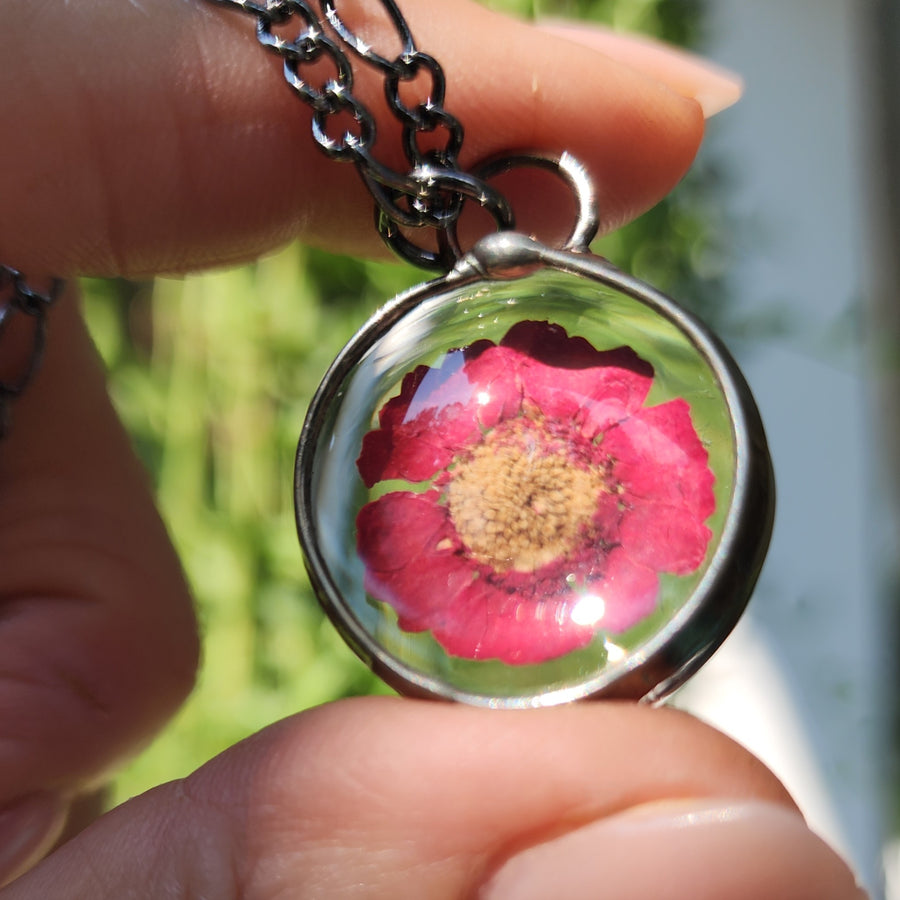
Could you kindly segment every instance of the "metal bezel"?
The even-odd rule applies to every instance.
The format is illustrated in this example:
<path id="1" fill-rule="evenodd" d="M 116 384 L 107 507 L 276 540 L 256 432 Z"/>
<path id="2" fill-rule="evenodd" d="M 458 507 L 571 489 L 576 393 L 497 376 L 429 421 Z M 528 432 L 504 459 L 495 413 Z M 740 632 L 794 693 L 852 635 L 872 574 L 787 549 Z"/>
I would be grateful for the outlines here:
<path id="1" fill-rule="evenodd" d="M 659 701 L 676 689 L 710 657 L 736 624 L 748 601 L 768 548 L 774 514 L 774 477 L 761 418 L 745 379 L 725 346 L 697 319 L 660 292 L 590 253 L 550 249 L 520 234 L 505 232 L 484 237 L 446 276 L 403 293 L 377 312 L 356 334 L 333 362 L 312 400 L 299 440 L 294 477 L 297 527 L 312 585 L 326 612 L 350 646 L 388 685 L 406 695 L 457 701 L 486 707 L 523 708 L 554 705 L 590 697 Z M 609 286 L 653 309 L 686 335 L 718 379 L 731 417 L 735 450 L 735 470 L 732 497 L 719 543 L 694 594 L 659 633 L 618 667 L 606 669 L 576 685 L 531 695 L 507 698 L 463 692 L 412 669 L 381 647 L 362 625 L 337 588 L 319 546 L 313 504 L 313 484 L 317 449 L 323 425 L 344 381 L 367 352 L 403 315 L 445 291 L 487 280 L 507 279 L 542 268 L 559 270 Z"/>

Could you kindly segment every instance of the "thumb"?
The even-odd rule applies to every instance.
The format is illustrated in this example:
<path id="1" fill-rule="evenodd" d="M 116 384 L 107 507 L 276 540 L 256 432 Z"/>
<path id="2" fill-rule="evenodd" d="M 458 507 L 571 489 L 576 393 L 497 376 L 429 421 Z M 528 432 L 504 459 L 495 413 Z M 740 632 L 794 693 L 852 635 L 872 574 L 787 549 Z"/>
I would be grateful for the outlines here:
<path id="1" fill-rule="evenodd" d="M 848 869 L 805 825 L 777 780 L 749 755 L 726 738 L 682 714 L 614 703 L 522 712 L 499 712 L 402 700 L 368 698 L 331 705 L 283 721 L 224 753 L 186 780 L 163 786 L 114 811 L 0 894 L 2 900 L 145 897 L 196 898 L 365 897 L 403 898 L 522 897 L 709 898 L 789 897 L 793 900 L 837 900 L 859 896 Z"/>

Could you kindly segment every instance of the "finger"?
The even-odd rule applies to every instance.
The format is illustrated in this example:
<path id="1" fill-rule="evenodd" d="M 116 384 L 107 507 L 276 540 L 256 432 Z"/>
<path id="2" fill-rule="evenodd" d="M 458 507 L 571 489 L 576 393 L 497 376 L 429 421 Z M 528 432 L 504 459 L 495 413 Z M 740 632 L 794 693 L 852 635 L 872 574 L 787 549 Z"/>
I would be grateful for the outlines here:
<path id="1" fill-rule="evenodd" d="M 743 82 L 739 76 L 695 55 L 641 36 L 624 34 L 596 26 L 588 26 L 559 21 L 542 21 L 541 28 L 547 32 L 589 48 L 665 84 L 682 96 L 694 99 L 700 106 L 707 119 L 737 102 L 743 91 Z"/>
<path id="2" fill-rule="evenodd" d="M 371 203 L 354 170 L 323 158 L 310 137 L 310 112 L 285 85 L 279 61 L 257 46 L 252 19 L 200 0 L 154 0 L 153 4 L 100 0 L 74 8 L 62 0 L 30 5 L 0 4 L 0 59 L 17 76 L 0 87 L 0 119 L 7 124 L 0 150 L 0 190 L 6 214 L 0 222 L 0 257 L 28 272 L 129 273 L 180 270 L 251 257 L 294 236 L 336 249 L 375 253 L 379 244 L 371 229 Z M 405 3 L 417 44 L 440 58 L 450 87 L 446 105 L 467 127 L 463 164 L 509 149 L 568 150 L 586 164 L 597 182 L 603 226 L 610 229 L 652 205 L 678 181 L 694 157 L 703 132 L 699 105 L 652 76 L 667 75 L 658 65 L 644 75 L 639 53 L 631 66 L 535 28 L 500 17 L 467 0 L 446 0 L 438 4 Z M 378 77 L 362 66 L 357 91 L 375 110 L 381 127 L 388 117 Z M 398 143 L 387 126 L 382 154 L 389 164 L 401 165 Z"/>
<path id="3" fill-rule="evenodd" d="M 853 880 L 845 866 L 809 832 L 777 780 L 744 751 L 724 737 L 681 714 L 626 705 L 592 704 L 529 712 L 501 712 L 408 701 L 366 699 L 333 705 L 287 720 L 228 751 L 183 782 L 160 788 L 114 811 L 3 894 L 3 900 L 65 897 L 97 900 L 123 896 L 139 883 L 145 896 L 273 898 L 280 896 L 315 897 L 436 898 L 532 896 L 613 896 L 617 898 L 711 898 L 790 897 L 794 900 L 852 897 Z M 703 825 L 692 831 L 683 820 L 694 811 L 707 811 Z M 559 889 L 548 891 L 548 865 L 556 864 Z M 563 877 L 575 854 L 590 857 Z M 702 865 L 716 857 L 708 882 Z M 579 895 L 565 892 L 572 883 L 581 887 Z M 555 851 L 555 861 L 534 857 Z M 528 882 L 543 889 L 527 894 Z M 731 809 L 734 829 L 724 816 Z"/>
<path id="4" fill-rule="evenodd" d="M 192 684 L 197 657 L 197 637 L 189 597 L 179 566 L 152 503 L 145 477 L 108 402 L 101 368 L 75 308 L 75 297 L 66 295 L 53 310 L 44 368 L 15 409 L 12 435 L 0 445 L 0 543 L 4 559 L 0 572 L 0 870 L 40 852 L 63 824 L 66 811 L 75 798 L 103 781 L 112 767 L 143 746 L 180 703 Z M 31 840 L 15 844 L 24 829 Z"/>
<path id="5" fill-rule="evenodd" d="M 572 900 L 592 900 L 600 895 L 624 900 L 757 900 L 766 896 L 796 900 L 865 900 L 844 863 L 793 812 L 758 801 L 718 799 L 706 802 L 688 801 L 650 804 L 625 811 L 530 848 L 502 865 L 483 891 L 483 900 L 539 900 L 557 895 Z"/>

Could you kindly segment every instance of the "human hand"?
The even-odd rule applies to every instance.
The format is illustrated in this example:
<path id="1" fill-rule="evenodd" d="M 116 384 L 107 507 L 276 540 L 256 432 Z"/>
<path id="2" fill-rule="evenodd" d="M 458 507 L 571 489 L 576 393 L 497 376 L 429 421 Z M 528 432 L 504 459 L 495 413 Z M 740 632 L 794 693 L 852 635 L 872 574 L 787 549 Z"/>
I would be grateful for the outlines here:
<path id="1" fill-rule="evenodd" d="M 561 835 L 553 885 L 573 870 L 587 895 L 680 896 L 852 897 L 852 878 L 809 832 L 772 776 L 728 741 L 680 714 L 603 704 L 531 713 L 497 713 L 400 701 L 344 703 L 289 719 L 227 752 L 184 782 L 166 786 L 106 816 L 5 892 L 3 897 L 242 896 L 461 896 L 472 893 L 495 873 L 497 896 L 519 872 L 540 895 L 541 850 L 502 865 L 516 851 Z M 58 0 L 28 10 L 0 8 L 0 53 L 17 80 L 0 94 L 5 133 L 0 152 L 0 193 L 9 212 L 0 223 L 0 258 L 32 275 L 171 271 L 246 259 L 294 236 L 335 248 L 376 253 L 367 195 L 353 172 L 321 159 L 309 138 L 307 113 L 284 87 L 277 61 L 264 59 L 245 21 L 202 3 L 160 0 L 152 6 L 103 0 L 73 8 Z M 160 727 L 191 685 L 198 646 L 187 591 L 128 445 L 103 394 L 102 377 L 70 296 L 55 311 L 44 372 L 15 411 L 14 436 L 0 448 L 0 598 L 0 709 L 0 860 L 8 874 L 38 857 L 55 840 L 69 809 Z M 513 147 L 568 148 L 589 166 L 599 187 L 605 228 L 614 227 L 651 205 L 681 177 L 702 138 L 702 110 L 683 93 L 721 100 L 734 86 L 688 65 L 600 33 L 577 32 L 577 38 L 633 63 L 636 70 L 519 25 L 502 25 L 505 78 L 495 78 L 498 20 L 468 3 L 448 2 L 407 10 L 420 46 L 437 49 L 451 85 L 450 107 L 467 124 L 467 161 Z M 675 857 L 652 870 L 642 862 L 649 855 Z"/>
<path id="2" fill-rule="evenodd" d="M 3 900 L 146 897 L 213 898 L 339 897 L 416 898 L 608 898 L 719 900 L 847 900 L 858 896 L 847 868 L 806 826 L 775 779 L 755 760 L 724 737 L 680 713 L 622 704 L 587 704 L 522 714 L 383 697 L 331 704 L 276 724 L 233 748 L 185 780 L 163 786 L 111 812 L 2 893 Z"/>

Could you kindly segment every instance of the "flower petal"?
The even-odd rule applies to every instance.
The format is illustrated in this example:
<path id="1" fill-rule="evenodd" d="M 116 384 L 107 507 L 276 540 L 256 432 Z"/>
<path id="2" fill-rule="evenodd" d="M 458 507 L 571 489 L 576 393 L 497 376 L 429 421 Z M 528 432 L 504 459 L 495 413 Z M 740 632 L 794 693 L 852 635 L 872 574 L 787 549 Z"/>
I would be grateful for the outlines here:
<path id="1" fill-rule="evenodd" d="M 628 346 L 600 352 L 582 337 L 569 337 L 563 327 L 545 322 L 520 322 L 510 330 L 500 344 L 524 355 L 520 374 L 524 397 L 547 418 L 574 422 L 587 438 L 591 439 L 612 424 L 619 421 L 640 408 L 652 384 L 653 368 Z"/>
<path id="2" fill-rule="evenodd" d="M 602 442 L 602 451 L 614 459 L 613 473 L 617 481 L 624 485 L 631 496 L 683 505 L 700 518 L 706 519 L 715 509 L 713 489 L 714 477 L 708 465 L 708 453 L 696 432 L 690 417 L 690 406 L 684 399 L 679 398 L 657 406 L 643 409 L 607 433 Z"/>
<path id="3" fill-rule="evenodd" d="M 481 428 L 487 429 L 493 427 L 503 420 L 515 417 L 521 409 L 522 395 L 519 373 L 524 361 L 522 356 L 503 347 L 491 345 L 477 356 L 468 358 L 464 372 L 473 386 L 477 420 Z"/>
<path id="4" fill-rule="evenodd" d="M 460 551 L 461 545 L 443 507 L 437 503 L 438 491 L 423 493 L 393 492 L 364 506 L 357 519 L 359 554 L 366 567 L 365 588 L 371 596 L 392 606 L 397 613 L 400 627 L 408 632 L 430 631 L 449 654 L 470 659 L 499 659 L 510 664 L 531 664 L 555 658 L 590 642 L 595 629 L 575 623 L 568 613 L 576 598 L 570 592 L 538 598 L 491 584 Z"/>
<path id="5" fill-rule="evenodd" d="M 358 552 L 368 570 L 379 572 L 390 572 L 407 567 L 422 555 L 423 548 L 431 546 L 441 541 L 448 523 L 445 508 L 437 503 L 438 491 L 430 491 L 423 494 L 407 492 L 392 492 L 363 506 L 356 517 Z"/>
<path id="6" fill-rule="evenodd" d="M 480 577 L 460 593 L 452 607 L 448 607 L 440 621 L 434 621 L 431 628 L 436 640 L 452 655 L 470 659 L 498 659 L 506 664 L 518 665 L 535 664 L 556 658 L 588 644 L 595 634 L 594 627 L 577 624 L 569 614 L 576 598 L 567 590 L 561 595 L 541 597 L 511 591 Z"/>
<path id="7" fill-rule="evenodd" d="M 369 487 L 382 480 L 401 479 L 413 484 L 425 481 L 450 464 L 455 454 L 445 439 L 446 432 L 436 412 L 421 415 L 414 423 L 391 431 L 379 430 L 365 434 L 357 465 L 364 484 Z M 472 429 L 466 429 L 465 434 L 469 435 Z M 460 444 L 465 445 L 465 439 L 460 439 Z"/>
<path id="8" fill-rule="evenodd" d="M 388 401 L 379 412 L 380 428 L 369 432 L 364 437 L 357 466 L 364 483 L 369 487 L 382 480 L 401 479 L 414 483 L 426 480 L 448 465 L 459 449 L 480 436 L 477 414 L 476 390 L 463 370 L 465 359 L 462 351 L 450 351 L 439 368 L 420 366 L 403 378 L 400 394 Z"/>
<path id="9" fill-rule="evenodd" d="M 625 507 L 619 529 L 619 541 L 635 561 L 659 571 L 686 574 L 696 570 L 705 556 L 712 531 L 703 524 L 715 509 L 714 477 L 708 465 L 708 455 L 693 427 L 688 403 L 681 398 L 643 410 L 608 431 L 598 449 L 613 458 L 612 476 L 620 486 L 621 500 Z"/>
<path id="10" fill-rule="evenodd" d="M 471 584 L 477 572 L 472 563 L 459 552 L 461 544 L 443 506 L 438 503 L 439 492 L 430 491 L 423 494 L 393 492 L 365 505 L 357 516 L 357 543 L 359 555 L 365 566 L 365 589 L 374 598 L 391 605 L 399 615 L 401 627 L 408 631 L 420 631 L 432 628 L 432 618 L 441 616 L 445 607 L 453 607 L 460 592 Z"/>
<path id="11" fill-rule="evenodd" d="M 656 570 L 681 575 L 696 571 L 703 561 L 712 533 L 710 529 L 695 518 L 686 514 L 684 508 L 655 503 L 643 503 L 636 506 L 623 520 L 620 527 L 620 543 L 635 562 L 650 566 Z"/>
<path id="12" fill-rule="evenodd" d="M 588 596 L 596 597 L 602 602 L 602 615 L 596 619 L 594 627 L 615 633 L 621 633 L 639 622 L 655 610 L 659 592 L 659 580 L 655 571 L 637 563 L 621 548 L 616 548 L 608 554 L 603 578 L 591 583 Z M 579 618 L 577 607 L 574 615 Z"/>

